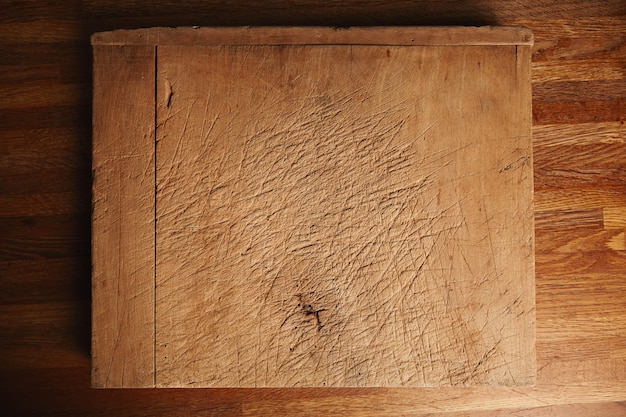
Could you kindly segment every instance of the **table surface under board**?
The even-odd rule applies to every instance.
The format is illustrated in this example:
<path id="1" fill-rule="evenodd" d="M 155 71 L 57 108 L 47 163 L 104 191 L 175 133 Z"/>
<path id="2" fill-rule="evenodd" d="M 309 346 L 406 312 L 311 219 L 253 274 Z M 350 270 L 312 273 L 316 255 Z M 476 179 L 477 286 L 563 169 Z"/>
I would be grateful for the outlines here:
<path id="1" fill-rule="evenodd" d="M 218 415 L 299 415 L 338 411 L 351 415 L 467 415 L 462 410 L 481 409 L 480 416 L 527 415 L 623 415 L 626 387 L 626 287 L 624 230 L 626 169 L 624 131 L 626 85 L 624 74 L 626 21 L 622 1 L 503 3 L 485 1 L 478 6 L 425 2 L 343 2 L 333 9 L 325 2 L 310 1 L 296 6 L 279 3 L 252 2 L 245 7 L 234 4 L 212 6 L 163 2 L 71 2 L 55 4 L 37 1 L 11 6 L 0 19 L 3 55 L 0 79 L 6 94 L 1 103 L 1 140 L 4 150 L 0 171 L 2 294 L 2 388 L 6 407 L 16 415 L 170 415 L 203 411 Z M 535 201 L 538 387 L 522 391 L 511 401 L 502 401 L 501 394 L 472 388 L 450 405 L 427 393 L 410 390 L 344 389 L 143 391 L 95 390 L 89 389 L 90 163 L 91 55 L 88 36 L 95 31 L 165 25 L 225 25 L 323 25 L 470 24 L 525 25 L 536 35 L 532 58 Z"/>

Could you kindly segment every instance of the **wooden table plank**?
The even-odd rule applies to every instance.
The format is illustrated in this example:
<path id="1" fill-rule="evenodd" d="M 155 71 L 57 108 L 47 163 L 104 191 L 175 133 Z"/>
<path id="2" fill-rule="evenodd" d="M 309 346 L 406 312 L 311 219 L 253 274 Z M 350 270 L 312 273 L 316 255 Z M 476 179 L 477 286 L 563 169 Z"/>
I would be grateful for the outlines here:
<path id="1" fill-rule="evenodd" d="M 10 356 L 0 355 L 0 393 L 7 415 L 76 415 L 95 416 L 204 414 L 209 415 L 241 415 L 241 405 L 271 399 L 277 402 L 308 398 L 313 402 L 331 396 L 346 399 L 373 396 L 377 390 L 272 390 L 89 390 L 89 327 L 80 325 L 89 315 L 89 191 L 82 182 L 90 176 L 91 166 L 88 151 L 83 157 L 64 161 L 64 150 L 90 145 L 90 87 L 83 85 L 83 96 L 59 107 L 45 105 L 0 112 L 0 154 L 7 155 L 24 147 L 16 140 L 40 150 L 40 163 L 53 171 L 55 165 L 75 178 L 65 189 L 87 197 L 68 200 L 72 214 L 60 221 L 71 230 L 83 231 L 67 237 L 70 246 L 55 249 L 59 226 L 28 228 L 26 223 L 38 220 L 16 206 L 17 200 L 6 200 L 5 212 L 12 214 L 0 221 L 19 236 L 37 243 L 15 258 L 8 241 L 0 252 L 0 290 L 5 295 L 2 304 L 20 303 L 25 309 L 3 309 L 4 326 L 0 334 L 0 345 Z M 199 2 L 74 0 L 54 3 L 36 0 L 11 3 L 0 15 L 0 22 L 24 22 L 23 28 L 11 32 L 11 40 L 0 37 L 0 86 L 90 82 L 91 56 L 88 37 L 92 32 L 122 28 L 205 25 L 413 25 L 417 24 L 524 25 L 536 32 L 533 59 L 558 60 L 558 56 L 578 56 L 581 42 L 566 43 L 569 38 L 594 39 L 613 66 L 626 61 L 623 49 L 608 49 L 611 42 L 623 43 L 626 22 L 623 0 L 542 0 L 534 2 L 453 2 L 343 1 L 332 4 L 311 0 L 296 3 L 257 1 L 240 2 L 204 1 Z M 623 341 L 626 329 L 622 321 L 602 321 L 604 300 L 613 296 L 615 312 L 626 296 L 618 283 L 626 281 L 623 252 L 598 243 L 593 251 L 587 246 L 559 256 L 576 262 L 552 263 L 552 251 L 537 250 L 538 316 L 561 317 L 561 322 L 538 320 L 538 368 L 550 362 L 554 372 L 538 375 L 538 381 L 558 395 L 560 403 L 572 402 L 568 388 L 575 380 L 549 384 L 563 363 L 575 379 L 577 366 L 570 359 L 583 360 L 591 350 L 615 358 L 626 358 L 625 346 L 616 344 L 613 334 Z M 533 79 L 534 129 L 543 128 L 556 159 L 566 160 L 581 153 L 570 140 L 585 139 L 588 154 L 608 152 L 617 166 L 626 167 L 625 155 L 594 145 L 608 140 L 624 142 L 626 131 L 623 126 L 626 115 L 624 80 L 606 80 L 603 85 L 583 81 L 572 84 L 565 80 L 549 84 L 538 78 Z M 586 399 L 590 404 L 539 405 L 530 409 L 506 408 L 489 411 L 423 413 L 406 405 L 403 410 L 414 416 L 516 416 L 624 415 L 626 385 L 613 379 L 614 371 L 603 366 L 580 375 L 592 389 Z M 578 228 L 562 214 L 578 209 L 566 206 L 537 223 L 537 245 L 548 248 L 555 237 L 568 243 L 587 235 L 588 220 Z M 36 177 L 24 192 L 38 194 L 49 192 L 46 171 L 38 170 L 36 157 L 26 161 L 33 169 L 20 171 L 20 175 Z M 8 189 L 15 195 L 12 166 L 0 166 L 0 189 Z M 27 308 L 55 318 L 47 323 L 22 320 Z M 399 414 L 398 402 L 368 403 L 372 409 Z M 71 313 L 57 316 L 43 300 L 63 303 Z M 620 207 L 619 195 L 611 195 L 593 207 Z M 563 323 L 581 336 L 560 339 L 558 330 Z M 564 306 L 586 304 L 577 317 L 561 312 Z M 401 394 L 419 404 L 421 391 L 406 388 Z M 549 287 L 577 289 L 552 300 Z M 29 332 L 39 332 L 42 343 L 35 345 L 25 340 Z M 327 414 L 348 411 L 338 402 L 324 410 Z M 561 182 L 564 192 L 575 191 L 579 185 Z M 66 25 L 60 36 L 72 41 L 55 42 L 60 25 Z M 565 221 L 564 230 L 550 226 L 551 215 L 557 224 Z M 604 187 L 599 176 L 589 179 L 598 188 Z M 352 408 L 350 415 L 360 415 L 364 410 Z M 615 264 L 603 263 L 610 253 Z M 22 333 L 8 333 L 12 328 L 23 328 Z M 43 253 L 34 246 L 47 246 Z M 21 358 L 13 366 L 10 358 Z M 624 369 L 624 362 L 613 369 Z M 586 342 L 591 333 L 596 339 Z"/>

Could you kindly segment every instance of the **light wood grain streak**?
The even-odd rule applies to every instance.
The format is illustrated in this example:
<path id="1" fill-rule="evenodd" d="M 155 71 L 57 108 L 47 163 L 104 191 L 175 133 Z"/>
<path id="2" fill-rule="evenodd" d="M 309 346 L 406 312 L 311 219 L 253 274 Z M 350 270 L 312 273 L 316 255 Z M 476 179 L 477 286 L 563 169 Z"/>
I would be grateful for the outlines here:
<path id="1" fill-rule="evenodd" d="M 533 82 L 574 81 L 605 80 L 622 80 L 626 75 L 626 68 L 624 63 L 610 57 L 597 58 L 581 59 L 558 61 L 533 62 Z"/>
<path id="2" fill-rule="evenodd" d="M 535 207 L 541 211 L 555 210 L 557 211 L 569 209 L 579 210 L 582 209 L 596 209 L 608 206 L 626 206 L 626 194 L 624 193 L 625 187 L 622 185 L 614 187 L 600 187 L 588 182 L 584 188 L 582 183 L 577 182 L 577 190 L 572 190 L 564 189 L 561 187 L 556 187 L 544 190 L 535 194 Z"/>
<path id="3" fill-rule="evenodd" d="M 626 153 L 626 143 L 614 142 L 598 142 L 593 144 L 570 145 L 577 152 L 570 158 L 565 159 L 554 155 L 550 147 L 537 146 L 534 154 L 538 171 L 537 177 L 541 176 L 543 171 L 556 170 L 563 170 L 566 177 L 570 177 L 575 180 L 579 177 L 581 181 L 584 177 L 602 179 L 603 185 L 619 185 L 620 180 L 626 175 L 623 170 L 626 164 L 622 161 L 606 154 L 610 152 Z M 607 172 L 602 172 L 606 169 Z"/>
<path id="4" fill-rule="evenodd" d="M 455 412 L 438 412 L 423 414 L 410 414 L 416 417 L 456 417 L 460 416 L 483 417 L 541 417 L 552 416 L 585 417 L 592 416 L 615 417 L 622 417 L 626 411 L 626 404 L 622 403 L 605 404 L 583 403 L 558 406 L 545 406 L 534 408 L 516 408 L 492 410 L 472 411 L 471 414 Z"/>
<path id="5" fill-rule="evenodd" d="M 414 396 L 406 397 L 406 390 L 390 389 L 363 392 L 360 396 L 347 398 L 337 397 L 326 398 L 282 400 L 270 400 L 246 403 L 243 409 L 243 416 L 294 416 L 306 414 L 319 415 L 332 411 L 363 416 L 380 416 L 411 415 L 417 413 L 435 413 L 443 411 L 460 413 L 481 410 L 496 410 L 506 408 L 544 407 L 548 405 L 605 401 L 620 401 L 626 388 L 626 383 L 622 382 L 591 384 L 583 382 L 572 382 L 567 384 L 543 385 L 532 388 L 467 388 L 462 390 L 451 388 L 440 388 L 436 390 L 416 390 Z"/>
<path id="6" fill-rule="evenodd" d="M 605 229 L 626 229 L 626 206 L 603 207 L 603 215 L 604 225 Z"/>
<path id="7" fill-rule="evenodd" d="M 603 225 L 603 215 L 602 210 L 598 209 L 593 210 L 575 210 L 553 211 L 535 211 L 535 227 L 542 233 L 549 231 L 561 231 L 574 228 L 577 229 L 584 229 L 601 230 Z"/>
<path id="8" fill-rule="evenodd" d="M 588 145 L 604 143 L 617 143 L 624 144 L 626 141 L 626 128 L 623 121 L 616 122 L 596 123 L 570 124 L 542 125 L 533 127 L 533 141 L 536 147 L 563 147 L 575 145 Z M 618 158 L 615 162 L 623 161 Z"/>

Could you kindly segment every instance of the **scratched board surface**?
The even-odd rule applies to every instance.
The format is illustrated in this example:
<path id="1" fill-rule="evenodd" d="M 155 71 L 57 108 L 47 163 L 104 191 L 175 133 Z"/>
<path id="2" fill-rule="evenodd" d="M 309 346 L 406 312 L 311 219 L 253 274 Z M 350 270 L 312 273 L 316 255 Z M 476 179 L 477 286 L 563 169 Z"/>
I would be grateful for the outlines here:
<path id="1" fill-rule="evenodd" d="M 526 385 L 534 383 L 534 277 L 529 58 L 528 49 L 511 46 L 387 46 L 348 45 L 164 46 L 158 48 L 157 87 L 156 206 L 156 385 L 165 387 L 390 386 Z"/>

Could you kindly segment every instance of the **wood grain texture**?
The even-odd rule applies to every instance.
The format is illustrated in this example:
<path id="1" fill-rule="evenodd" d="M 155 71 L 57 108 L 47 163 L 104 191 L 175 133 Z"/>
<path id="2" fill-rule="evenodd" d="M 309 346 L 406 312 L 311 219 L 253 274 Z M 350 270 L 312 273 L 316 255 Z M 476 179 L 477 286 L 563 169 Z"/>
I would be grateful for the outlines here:
<path id="1" fill-rule="evenodd" d="M 428 45 L 533 45 L 533 32 L 523 27 L 494 27 L 490 26 L 476 27 L 362 27 L 347 28 L 309 27 L 220 27 L 216 28 L 195 26 L 178 28 L 159 27 L 134 30 L 120 30 L 93 34 L 91 41 L 93 45 L 196 45 L 200 46 L 217 45 L 238 45 L 242 46 L 261 45 L 296 45 L 300 44 L 315 45 L 407 45 L 413 46 Z"/>
<path id="2" fill-rule="evenodd" d="M 32 202 L 33 209 L 14 197 L 0 204 L 8 217 L 0 217 L 0 290 L 3 320 L 0 329 L 0 395 L 5 415 L 92 416 L 187 415 L 234 416 L 260 407 L 276 416 L 289 405 L 289 415 L 332 414 L 354 415 L 375 414 L 423 416 L 532 416 L 623 415 L 626 385 L 620 375 L 626 368 L 626 287 L 626 252 L 609 247 L 610 236 L 585 245 L 571 245 L 565 254 L 558 247 L 595 235 L 603 237 L 603 216 L 609 229 L 615 227 L 614 216 L 600 213 L 623 210 L 625 190 L 604 171 L 608 163 L 626 170 L 626 156 L 616 147 L 604 147 L 605 142 L 625 143 L 626 80 L 583 80 L 572 61 L 604 56 L 606 64 L 619 68 L 625 61 L 626 12 L 623 0 L 565 0 L 460 2 L 343 0 L 331 3 L 317 0 L 224 2 L 211 0 L 176 2 L 168 0 L 142 1 L 71 0 L 60 2 L 32 0 L 8 2 L 0 15 L 0 85 L 18 93 L 14 86 L 82 84 L 81 96 L 68 95 L 54 106 L 38 99 L 14 109 L 8 101 L 0 112 L 0 168 L 0 196 L 21 194 Z M 436 402 L 429 389 L 402 389 L 386 400 L 387 389 L 284 389 L 94 390 L 89 388 L 90 245 L 91 101 L 91 50 L 88 37 L 93 32 L 123 28 L 206 25 L 460 25 L 525 25 L 534 31 L 533 68 L 538 60 L 553 61 L 552 71 L 560 80 L 547 82 L 543 75 L 533 71 L 533 123 L 534 151 L 553 154 L 544 164 L 537 158 L 534 166 L 546 168 L 555 163 L 588 154 L 589 161 L 578 159 L 578 168 L 594 168 L 597 174 L 586 177 L 594 191 L 584 202 L 590 209 L 581 209 L 576 199 L 563 199 L 553 208 L 541 209 L 541 221 L 536 222 L 538 390 L 482 390 L 482 396 L 460 405 L 466 389 L 447 389 Z M 581 182 L 569 182 L 568 177 L 550 187 L 566 170 L 554 170 L 550 180 L 536 172 L 535 180 L 546 180 L 534 196 L 576 194 Z M 54 200 L 30 198 L 45 193 Z M 455 407 L 445 402 L 460 397 Z"/>
<path id="3" fill-rule="evenodd" d="M 529 48 L 520 46 L 450 47 L 305 46 L 185 47 L 158 45 L 159 121 L 157 159 L 157 386 L 377 386 L 526 385 L 534 383 L 534 276 L 531 173 Z"/>
<path id="4" fill-rule="evenodd" d="M 155 48 L 143 46 L 111 47 L 100 46 L 94 48 L 94 110 L 93 168 L 92 277 L 93 296 L 92 379 L 94 387 L 138 387 L 154 385 L 154 284 L 155 276 L 154 223 L 155 201 L 154 192 Z"/>

